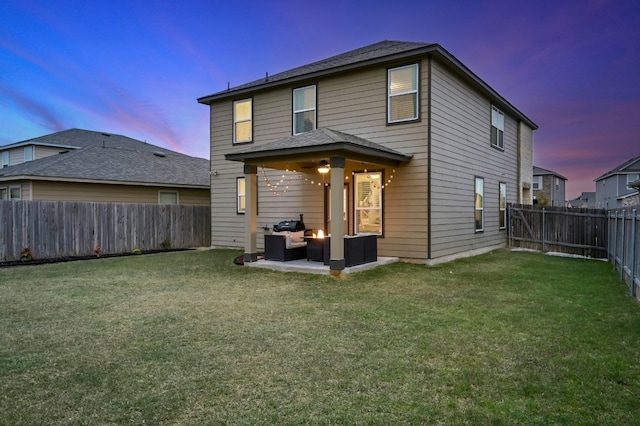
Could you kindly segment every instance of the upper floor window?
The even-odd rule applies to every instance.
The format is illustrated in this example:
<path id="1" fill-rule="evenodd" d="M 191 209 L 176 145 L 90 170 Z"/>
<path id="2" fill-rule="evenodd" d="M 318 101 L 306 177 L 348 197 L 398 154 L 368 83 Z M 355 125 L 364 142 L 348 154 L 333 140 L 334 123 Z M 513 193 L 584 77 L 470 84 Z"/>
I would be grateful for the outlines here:
<path id="1" fill-rule="evenodd" d="M 631 187 L 631 184 L 639 180 L 640 180 L 640 174 L 628 174 L 627 177 L 627 189 L 635 189 Z"/>
<path id="2" fill-rule="evenodd" d="M 388 69 L 388 88 L 387 123 L 393 123 L 416 120 L 419 116 L 418 64 Z"/>
<path id="3" fill-rule="evenodd" d="M 311 131 L 316 129 L 316 85 L 311 85 L 305 87 L 294 89 L 293 94 L 293 134 L 295 135 L 306 132 Z"/>
<path id="4" fill-rule="evenodd" d="M 555 179 L 555 188 L 557 192 L 560 188 L 560 180 L 557 176 Z"/>
<path id="5" fill-rule="evenodd" d="M 503 112 L 498 109 L 494 106 L 492 106 L 491 115 L 491 145 L 500 149 L 504 149 L 504 116 Z"/>
<path id="6" fill-rule="evenodd" d="M 475 181 L 475 231 L 479 232 L 483 231 L 484 219 L 484 179 L 476 176 Z"/>
<path id="7" fill-rule="evenodd" d="M 507 184 L 504 182 L 500 182 L 499 185 L 499 229 L 502 230 L 506 229 L 506 200 Z"/>
<path id="8" fill-rule="evenodd" d="M 9 165 L 9 152 L 7 151 L 3 151 L 2 154 L 1 166 L 2 168 L 10 166 Z"/>
<path id="9" fill-rule="evenodd" d="M 533 184 L 532 188 L 533 190 L 537 190 L 541 189 L 542 185 L 541 184 L 541 176 L 533 176 Z"/>
<path id="10" fill-rule="evenodd" d="M 169 204 L 174 205 L 178 204 L 178 192 L 172 191 L 159 191 L 159 204 Z"/>
<path id="11" fill-rule="evenodd" d="M 248 99 L 234 101 L 233 106 L 233 119 L 234 123 L 233 134 L 233 143 L 244 143 L 252 141 L 252 98 Z"/>
<path id="12" fill-rule="evenodd" d="M 33 146 L 26 146 L 24 149 L 24 160 L 25 162 L 34 160 L 33 159 Z"/>

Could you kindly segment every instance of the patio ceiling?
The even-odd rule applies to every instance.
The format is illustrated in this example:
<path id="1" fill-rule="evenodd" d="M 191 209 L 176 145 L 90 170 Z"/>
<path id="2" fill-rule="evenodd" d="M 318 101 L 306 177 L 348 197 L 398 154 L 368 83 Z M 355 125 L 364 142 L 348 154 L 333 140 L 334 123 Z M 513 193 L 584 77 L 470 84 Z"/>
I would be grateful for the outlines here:
<path id="1" fill-rule="evenodd" d="M 342 157 L 347 160 L 373 164 L 396 166 L 410 161 L 413 157 L 356 136 L 326 128 L 321 128 L 262 145 L 252 147 L 241 151 L 224 155 L 227 160 L 238 161 L 253 165 L 267 165 L 271 168 L 280 169 L 293 168 L 297 167 L 301 169 L 312 167 L 320 160 L 332 157 Z"/>

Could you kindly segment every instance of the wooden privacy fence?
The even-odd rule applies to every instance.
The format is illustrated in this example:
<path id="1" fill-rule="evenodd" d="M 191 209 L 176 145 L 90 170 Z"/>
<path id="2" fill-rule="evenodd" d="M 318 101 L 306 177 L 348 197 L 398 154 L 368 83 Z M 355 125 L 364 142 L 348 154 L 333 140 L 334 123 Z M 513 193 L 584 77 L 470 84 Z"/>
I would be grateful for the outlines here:
<path id="1" fill-rule="evenodd" d="M 629 287 L 630 295 L 634 296 L 638 293 L 637 289 L 640 288 L 640 246 L 640 216 L 635 209 L 631 210 L 622 210 L 610 211 L 608 215 L 609 233 L 609 259 L 613 265 L 614 270 L 620 271 L 620 280 L 624 281 Z"/>
<path id="2" fill-rule="evenodd" d="M 0 201 L 0 261 L 19 261 L 21 252 L 28 247 L 35 258 L 46 259 L 93 255 L 98 245 L 103 254 L 131 253 L 135 249 L 148 250 L 174 249 L 210 246 L 210 206 L 78 202 L 47 201 Z"/>
<path id="3" fill-rule="evenodd" d="M 508 239 L 509 247 L 517 247 L 533 249 L 547 252 L 551 251 L 597 258 L 607 258 L 607 215 L 605 210 L 597 209 L 578 209 L 559 207 L 543 207 L 509 204 L 508 209 L 509 224 L 508 229 Z"/>

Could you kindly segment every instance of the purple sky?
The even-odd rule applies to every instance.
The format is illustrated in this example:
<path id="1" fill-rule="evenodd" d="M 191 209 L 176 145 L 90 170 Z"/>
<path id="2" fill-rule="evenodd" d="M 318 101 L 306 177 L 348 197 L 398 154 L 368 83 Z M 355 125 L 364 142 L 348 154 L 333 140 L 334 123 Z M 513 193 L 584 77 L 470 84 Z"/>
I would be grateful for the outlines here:
<path id="1" fill-rule="evenodd" d="M 567 198 L 574 198 L 584 191 L 594 191 L 594 178 L 640 153 L 640 0 L 506 1 L 370 1 L 326 0 L 315 2 L 283 1 L 127 1 L 1 0 L 0 5 L 0 145 L 74 127 L 122 134 L 192 155 L 208 157 L 208 107 L 196 103 L 196 98 L 243 83 L 385 39 L 439 43 L 540 126 L 534 142 L 534 164 L 568 177 Z"/>

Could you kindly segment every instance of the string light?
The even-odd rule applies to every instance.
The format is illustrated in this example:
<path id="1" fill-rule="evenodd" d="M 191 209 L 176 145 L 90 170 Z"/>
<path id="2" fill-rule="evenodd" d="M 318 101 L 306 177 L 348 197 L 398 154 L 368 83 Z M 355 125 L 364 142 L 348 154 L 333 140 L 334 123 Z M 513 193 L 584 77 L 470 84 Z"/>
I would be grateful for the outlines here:
<path id="1" fill-rule="evenodd" d="M 264 166 L 261 166 L 261 171 L 263 179 L 271 193 L 277 196 L 282 196 L 286 194 L 292 186 L 292 182 L 295 180 L 301 180 L 314 186 L 329 187 L 329 183 L 324 181 L 324 175 L 322 182 L 307 178 L 295 170 L 286 169 L 284 174 L 278 176 L 278 179 L 276 183 L 271 182 L 266 173 Z M 384 190 L 392 183 L 396 170 L 392 168 L 392 173 L 387 180 L 380 187 Z M 368 175 L 370 182 L 374 182 L 371 174 Z M 364 169 L 364 173 L 369 173 L 368 169 Z M 345 180 L 348 180 L 348 176 L 345 176 Z M 350 174 L 355 175 L 355 171 Z"/>

